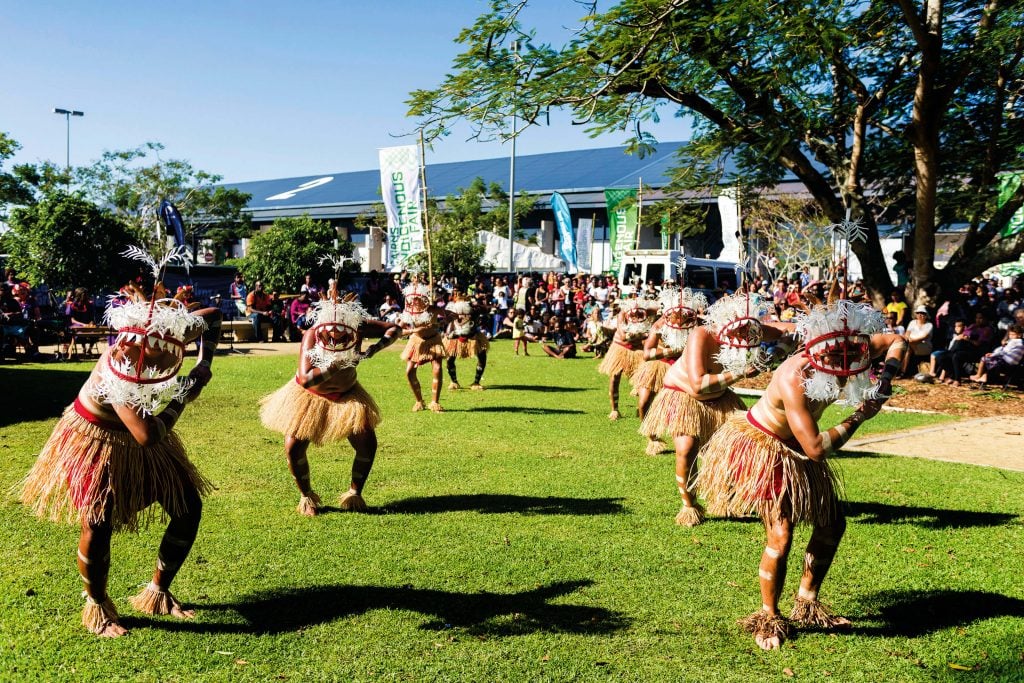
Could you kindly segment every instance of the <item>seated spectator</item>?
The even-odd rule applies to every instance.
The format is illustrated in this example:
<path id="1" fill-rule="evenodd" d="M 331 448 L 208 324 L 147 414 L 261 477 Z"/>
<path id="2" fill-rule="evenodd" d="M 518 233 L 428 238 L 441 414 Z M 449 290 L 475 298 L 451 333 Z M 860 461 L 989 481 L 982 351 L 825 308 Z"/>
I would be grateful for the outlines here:
<path id="1" fill-rule="evenodd" d="M 290 321 L 289 334 L 293 341 L 301 341 L 302 334 L 309 328 L 306 322 L 306 315 L 311 305 L 311 296 L 308 290 L 300 293 L 292 302 L 289 308 L 289 317 Z"/>
<path id="2" fill-rule="evenodd" d="M 575 339 L 572 332 L 564 327 L 560 319 L 556 317 L 552 317 L 550 324 L 551 326 L 549 336 L 555 345 L 543 345 L 542 348 L 546 354 L 552 357 L 562 359 L 571 358 L 575 358 L 577 354 Z"/>
<path id="3" fill-rule="evenodd" d="M 931 340 L 933 329 L 932 323 L 928 321 L 928 312 L 925 307 L 919 306 L 914 311 L 914 319 L 909 324 L 906 331 L 906 336 L 911 352 L 905 355 L 903 372 L 904 376 L 908 374 L 917 374 L 918 364 L 929 360 L 933 349 Z"/>
<path id="4" fill-rule="evenodd" d="M 95 326 L 95 310 L 90 297 L 86 289 L 82 287 L 78 287 L 68 293 L 64 306 L 64 314 L 67 320 L 67 325 L 72 331 L 77 328 Z M 69 334 L 62 350 L 57 353 L 58 357 L 67 357 L 69 353 L 70 336 Z M 82 353 L 92 353 L 94 343 L 90 342 L 82 349 Z"/>
<path id="5" fill-rule="evenodd" d="M 969 378 L 974 382 L 987 383 L 991 375 L 1003 376 L 1011 372 L 1019 366 L 1024 355 L 1024 342 L 1021 337 L 1024 333 L 1024 329 L 1017 325 L 1011 325 L 1007 332 L 1007 339 L 1001 346 L 993 351 L 982 356 L 977 372 Z"/>
<path id="6" fill-rule="evenodd" d="M 896 313 L 896 325 L 901 326 L 905 325 L 906 316 L 908 305 L 904 299 L 903 292 L 898 289 L 894 289 L 890 294 L 890 300 L 884 309 L 885 313 Z"/>
<path id="7" fill-rule="evenodd" d="M 238 314 L 246 315 L 246 306 L 248 291 L 242 273 L 238 272 L 229 286 L 229 295 L 236 307 Z"/>
<path id="8" fill-rule="evenodd" d="M 262 323 L 265 322 L 273 326 L 274 322 L 272 315 L 272 298 L 264 291 L 262 282 L 258 281 L 254 283 L 253 290 L 246 296 L 246 313 L 252 325 L 254 334 L 254 342 L 266 342 L 262 332 Z M 279 333 L 275 328 L 273 336 L 278 337 Z"/>
<path id="9" fill-rule="evenodd" d="M 898 321 L 898 316 L 896 312 L 890 311 L 885 314 L 885 324 L 883 332 L 887 334 L 892 334 L 903 335 L 906 330 Z"/>
<path id="10" fill-rule="evenodd" d="M 289 315 L 286 312 L 286 305 L 280 298 L 279 292 L 275 290 L 271 292 L 270 314 L 271 324 L 273 332 L 272 342 L 285 342 L 284 332 L 289 327 L 290 321 Z"/>
<path id="11" fill-rule="evenodd" d="M 378 312 L 379 318 L 384 321 L 391 323 L 395 322 L 400 314 L 401 308 L 396 301 L 390 294 L 386 294 L 383 301 L 379 307 Z"/>

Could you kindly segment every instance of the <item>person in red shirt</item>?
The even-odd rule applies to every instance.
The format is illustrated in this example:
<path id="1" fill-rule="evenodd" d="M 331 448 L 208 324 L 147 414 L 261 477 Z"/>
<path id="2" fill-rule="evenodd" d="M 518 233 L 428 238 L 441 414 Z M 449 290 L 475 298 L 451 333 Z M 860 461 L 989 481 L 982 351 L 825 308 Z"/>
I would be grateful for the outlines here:
<path id="1" fill-rule="evenodd" d="M 264 320 L 269 323 L 273 324 L 271 316 L 272 297 L 264 291 L 262 282 L 258 281 L 254 283 L 253 291 L 249 292 L 246 298 L 246 312 L 253 326 L 255 341 L 260 342 L 266 341 L 261 331 L 261 324 Z"/>

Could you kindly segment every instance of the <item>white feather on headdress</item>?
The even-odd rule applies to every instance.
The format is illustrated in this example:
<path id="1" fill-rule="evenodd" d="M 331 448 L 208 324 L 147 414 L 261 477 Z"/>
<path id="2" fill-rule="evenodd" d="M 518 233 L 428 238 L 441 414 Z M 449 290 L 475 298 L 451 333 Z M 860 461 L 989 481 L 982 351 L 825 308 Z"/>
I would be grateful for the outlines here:
<path id="1" fill-rule="evenodd" d="M 634 338 L 647 335 L 652 327 L 653 321 L 653 311 L 649 310 L 647 304 L 644 300 L 636 298 L 630 298 L 632 299 L 620 300 L 619 307 L 623 322 L 618 325 L 618 330 L 620 330 L 626 338 Z M 645 312 L 646 316 L 642 321 L 631 321 L 629 315 L 638 311 Z"/>
<path id="2" fill-rule="evenodd" d="M 871 335 L 884 330 L 884 317 L 869 304 L 841 300 L 830 306 L 817 306 L 799 315 L 795 320 L 796 330 L 807 347 L 805 353 L 809 356 L 825 349 L 812 348 L 810 342 L 833 333 L 846 332 L 844 341 L 866 343 Z M 853 369 L 855 373 L 847 377 L 841 386 L 839 376 L 809 365 L 803 384 L 806 396 L 812 400 L 838 403 L 854 406 L 860 405 L 865 400 L 877 397 L 877 391 L 870 381 L 870 354 L 866 354 Z M 825 346 L 836 337 L 822 342 Z"/>
<path id="3" fill-rule="evenodd" d="M 188 379 L 181 379 L 174 377 L 162 382 L 146 384 L 134 383 L 116 376 L 110 368 L 101 363 L 99 368 L 98 379 L 92 386 L 92 395 L 98 399 L 113 405 L 126 405 L 144 416 L 156 413 L 160 407 L 174 400 L 184 400 L 194 382 Z M 136 375 L 136 368 L 127 357 L 120 362 L 111 357 L 107 360 L 117 371 L 125 375 L 132 376 Z M 144 369 L 142 377 L 147 379 L 160 375 L 159 371 L 153 367 Z"/>
<path id="4" fill-rule="evenodd" d="M 762 332 L 760 322 L 768 321 L 774 309 L 772 303 L 755 293 L 738 292 L 721 298 L 708 308 L 705 317 L 705 325 L 708 330 L 720 343 L 720 349 L 714 359 L 727 371 L 739 374 L 745 372 L 749 368 L 754 367 L 762 371 L 768 369 L 770 358 L 760 345 Z M 741 343 L 732 342 L 723 332 L 743 320 L 748 326 L 747 338 Z"/>

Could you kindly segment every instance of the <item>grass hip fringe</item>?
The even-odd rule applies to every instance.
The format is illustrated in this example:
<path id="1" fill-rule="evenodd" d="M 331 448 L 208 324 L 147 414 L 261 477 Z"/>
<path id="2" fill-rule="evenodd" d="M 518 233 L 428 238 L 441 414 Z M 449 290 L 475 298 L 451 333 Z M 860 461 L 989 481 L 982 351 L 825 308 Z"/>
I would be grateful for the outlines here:
<path id="1" fill-rule="evenodd" d="M 444 341 L 442 336 L 435 330 L 430 336 L 424 337 L 417 332 L 411 335 L 401 355 L 402 359 L 420 365 L 447 357 Z"/>
<path id="2" fill-rule="evenodd" d="M 489 347 L 489 343 L 485 335 L 479 333 L 470 337 L 456 337 L 448 339 L 444 342 L 445 355 L 449 357 L 454 357 L 459 359 L 475 358 L 479 353 L 487 351 Z"/>
<path id="3" fill-rule="evenodd" d="M 193 488 L 203 495 L 213 488 L 187 458 L 182 442 L 172 430 L 158 444 L 143 447 L 126 431 L 113 431 L 91 423 L 69 406 L 55 427 L 32 469 L 23 482 L 20 498 L 38 516 L 52 520 L 94 524 L 109 521 L 114 531 L 135 531 L 149 523 L 155 515 L 154 500 L 161 500 L 165 515 L 175 517 L 188 513 L 184 492 Z"/>
<path id="4" fill-rule="evenodd" d="M 699 453 L 700 471 L 695 483 L 698 492 L 713 510 L 725 510 L 730 517 L 743 516 L 757 512 L 763 519 L 774 520 L 785 516 L 793 522 L 829 526 L 838 518 L 841 492 L 841 481 L 827 460 L 814 461 L 791 449 L 781 441 L 757 429 L 747 421 L 745 415 L 734 415 L 705 444 Z"/>
<path id="5" fill-rule="evenodd" d="M 630 378 L 643 362 L 643 350 L 631 350 L 613 341 L 598 367 L 598 372 L 605 375 L 610 376 L 621 374 Z"/>
<path id="6" fill-rule="evenodd" d="M 82 623 L 85 628 L 96 634 L 101 634 L 110 623 L 119 623 L 119 615 L 114 605 L 108 596 L 98 602 L 88 598 L 82 612 Z"/>
<path id="7" fill-rule="evenodd" d="M 708 401 L 699 401 L 685 392 L 665 387 L 656 395 L 638 432 L 649 438 L 656 438 L 663 435 L 678 436 L 695 436 L 703 443 L 731 417 L 734 412 L 744 410 L 744 404 L 734 392 L 727 390 L 718 398 Z"/>
<path id="8" fill-rule="evenodd" d="M 359 434 L 375 428 L 381 421 L 380 408 L 358 382 L 336 402 L 300 387 L 294 380 L 289 380 L 283 387 L 261 400 L 260 417 L 264 426 L 271 430 L 319 445 L 346 439 L 353 434 Z"/>
<path id="9" fill-rule="evenodd" d="M 631 395 L 638 396 L 642 389 L 647 389 L 654 392 L 660 392 L 663 386 L 663 379 L 669 368 L 668 364 L 660 360 L 647 360 L 642 363 L 630 377 L 630 381 L 632 386 Z"/>

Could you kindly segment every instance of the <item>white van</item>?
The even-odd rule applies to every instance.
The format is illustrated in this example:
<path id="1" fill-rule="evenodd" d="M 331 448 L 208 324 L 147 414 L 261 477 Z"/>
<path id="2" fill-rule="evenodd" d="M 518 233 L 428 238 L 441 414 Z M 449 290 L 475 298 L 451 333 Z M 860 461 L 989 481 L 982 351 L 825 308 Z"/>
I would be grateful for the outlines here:
<path id="1" fill-rule="evenodd" d="M 651 282 L 660 287 L 664 281 L 678 282 L 678 271 L 680 259 L 683 255 L 680 250 L 665 250 L 648 249 L 644 250 L 626 250 L 621 263 L 618 278 L 623 295 L 627 296 L 633 293 L 636 282 L 646 283 Z M 684 286 L 709 291 L 724 289 L 734 290 L 740 281 L 743 268 L 735 262 L 685 256 Z"/>

